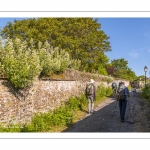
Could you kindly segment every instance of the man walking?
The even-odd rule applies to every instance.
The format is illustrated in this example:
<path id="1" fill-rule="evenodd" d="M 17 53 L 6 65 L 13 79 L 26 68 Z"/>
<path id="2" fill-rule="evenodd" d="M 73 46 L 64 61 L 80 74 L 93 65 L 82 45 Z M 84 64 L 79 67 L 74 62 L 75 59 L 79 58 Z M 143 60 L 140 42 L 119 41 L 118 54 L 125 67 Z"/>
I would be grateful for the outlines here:
<path id="1" fill-rule="evenodd" d="M 124 122 L 124 118 L 126 110 L 127 102 L 128 99 L 130 95 L 129 96 L 129 91 L 127 87 L 125 86 L 124 82 L 121 82 L 119 87 L 117 91 L 118 98 L 119 102 L 120 116 L 120 121 L 123 122 Z"/>
<path id="2" fill-rule="evenodd" d="M 94 113 L 94 103 L 96 95 L 96 89 L 94 83 L 95 81 L 92 79 L 90 79 L 90 84 L 89 82 L 86 86 L 86 97 L 88 101 L 88 110 L 89 114 L 92 113 Z"/>
<path id="3" fill-rule="evenodd" d="M 111 86 L 112 86 L 113 96 L 115 99 L 116 97 L 117 87 L 117 83 L 114 81 Z"/>

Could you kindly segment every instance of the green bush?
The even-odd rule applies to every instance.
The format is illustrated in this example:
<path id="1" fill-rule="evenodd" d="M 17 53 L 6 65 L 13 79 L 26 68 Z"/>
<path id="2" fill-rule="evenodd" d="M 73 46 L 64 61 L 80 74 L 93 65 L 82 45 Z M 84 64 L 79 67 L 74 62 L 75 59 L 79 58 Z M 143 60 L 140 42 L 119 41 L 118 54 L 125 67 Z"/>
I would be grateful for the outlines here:
<path id="1" fill-rule="evenodd" d="M 108 74 L 105 68 L 101 65 L 99 65 L 98 70 L 98 74 L 99 74 L 103 75 L 108 76 Z"/>
<path id="2" fill-rule="evenodd" d="M 112 88 L 111 87 L 107 87 L 106 90 L 106 96 L 110 96 L 112 93 Z"/>
<path id="3" fill-rule="evenodd" d="M 145 99 L 146 98 L 150 99 L 150 85 L 146 85 L 142 90 L 142 95 Z"/>
<path id="4" fill-rule="evenodd" d="M 66 106 L 62 106 L 59 108 L 55 109 L 53 114 L 52 117 L 52 121 L 53 125 L 59 126 L 62 125 L 60 126 L 65 126 L 72 123 L 73 119 L 73 114 L 72 110 L 68 109 L 67 108 Z"/>
<path id="5" fill-rule="evenodd" d="M 4 127 L 1 125 L 0 126 L 0 132 L 20 132 L 21 130 L 21 126 L 19 125 L 9 124 L 8 126 Z"/>
<path id="6" fill-rule="evenodd" d="M 39 57 L 34 49 L 29 49 L 26 42 L 22 42 L 18 39 L 16 38 L 13 42 L 12 40 L 8 38 L 6 43 L 3 49 L 1 49 L 2 56 L 1 57 L 1 61 L 2 67 L 4 71 L 6 74 L 6 76 L 12 83 L 16 88 L 22 88 L 26 87 L 31 84 L 35 77 L 39 76 L 41 69 L 40 65 L 39 64 Z"/>
<path id="7" fill-rule="evenodd" d="M 53 74 L 57 74 L 63 72 L 69 67 L 69 68 L 73 68 L 78 70 L 80 68 L 81 62 L 78 60 L 70 59 L 69 53 L 64 50 L 60 49 L 57 47 L 53 48 L 47 41 L 43 44 L 43 46 L 41 42 L 38 43 L 38 51 L 37 49 L 40 59 L 40 63 L 42 67 L 41 75 L 44 76 L 49 76 Z"/>
<path id="8" fill-rule="evenodd" d="M 0 40 L 0 74 L 4 72 L 6 76 L 12 83 L 16 88 L 24 88 L 30 85 L 35 78 L 40 76 L 51 76 L 52 74 L 56 74 L 61 73 L 67 69 L 68 68 L 72 68 L 79 69 L 82 61 L 71 59 L 70 60 L 69 53 L 64 50 L 57 48 L 53 48 L 47 41 L 42 45 L 41 41 L 38 44 L 38 48 L 35 48 L 34 42 L 31 38 L 30 42 L 30 46 L 28 45 L 27 45 L 26 41 L 22 42 L 20 39 L 16 38 L 12 40 L 8 38 L 6 42 L 2 44 L 2 40 Z"/>
<path id="9" fill-rule="evenodd" d="M 51 130 L 52 120 L 51 122 L 52 113 L 46 113 L 42 114 L 34 114 L 36 115 L 32 118 L 32 122 L 30 124 L 26 125 L 25 125 L 21 128 L 20 132 L 39 132 L 43 131 L 44 132 L 49 131 Z"/>
<path id="10" fill-rule="evenodd" d="M 70 99 L 69 97 L 69 100 L 66 105 L 68 109 L 70 109 L 74 111 L 75 111 L 79 110 L 80 102 L 79 98 L 75 97 L 71 97 Z"/>
<path id="11" fill-rule="evenodd" d="M 106 89 L 104 85 L 105 84 L 100 84 L 102 85 L 98 86 L 96 94 L 96 100 L 102 98 L 100 97 L 106 96 Z"/>
<path id="12" fill-rule="evenodd" d="M 130 84 L 128 87 L 128 89 L 131 91 L 132 88 Z"/>

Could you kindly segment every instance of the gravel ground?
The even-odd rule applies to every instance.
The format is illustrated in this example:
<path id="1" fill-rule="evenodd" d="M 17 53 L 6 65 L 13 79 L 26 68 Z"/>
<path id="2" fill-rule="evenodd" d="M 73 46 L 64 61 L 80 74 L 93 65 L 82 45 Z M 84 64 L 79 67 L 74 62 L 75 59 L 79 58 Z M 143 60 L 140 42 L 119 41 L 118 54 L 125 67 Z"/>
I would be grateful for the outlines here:
<path id="1" fill-rule="evenodd" d="M 97 108 L 95 108 L 95 113 L 91 115 L 87 114 L 86 116 L 69 128 L 62 132 L 150 132 L 150 107 L 148 103 L 147 103 L 145 99 L 141 98 L 141 91 L 137 91 L 136 96 L 131 96 L 128 102 L 126 110 L 125 118 L 125 122 L 120 122 L 119 113 L 119 107 L 118 100 L 117 102 L 114 98 L 110 98 L 106 99 L 106 101 L 99 104 Z"/>

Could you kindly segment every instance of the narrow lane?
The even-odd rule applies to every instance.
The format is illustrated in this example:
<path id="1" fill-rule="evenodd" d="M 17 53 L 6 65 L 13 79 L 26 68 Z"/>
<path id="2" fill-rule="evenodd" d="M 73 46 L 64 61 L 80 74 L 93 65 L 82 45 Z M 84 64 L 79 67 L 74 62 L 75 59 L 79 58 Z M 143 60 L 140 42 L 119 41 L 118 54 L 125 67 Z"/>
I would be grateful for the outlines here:
<path id="1" fill-rule="evenodd" d="M 141 97 L 141 91 L 137 91 L 136 96 L 131 96 L 128 102 L 126 110 L 125 118 L 125 122 L 120 122 L 119 113 L 119 106 L 118 101 L 117 101 L 113 98 L 108 98 L 106 101 L 99 104 L 97 108 L 95 108 L 95 113 L 91 115 L 88 115 L 88 114 L 81 120 L 76 123 L 71 127 L 64 131 L 62 132 L 149 132 L 150 130 L 150 107 L 146 100 Z"/>

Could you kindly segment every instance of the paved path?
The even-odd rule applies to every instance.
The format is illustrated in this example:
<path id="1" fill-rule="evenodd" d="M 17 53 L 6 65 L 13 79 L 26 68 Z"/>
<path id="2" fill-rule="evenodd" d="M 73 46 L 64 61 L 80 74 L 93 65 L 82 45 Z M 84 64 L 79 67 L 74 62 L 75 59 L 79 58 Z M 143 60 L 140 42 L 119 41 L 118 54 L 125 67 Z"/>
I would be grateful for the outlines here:
<path id="1" fill-rule="evenodd" d="M 118 101 L 117 101 L 113 98 L 108 98 L 106 101 L 99 104 L 97 108 L 95 108 L 95 113 L 91 115 L 87 114 L 86 116 L 69 128 L 62 132 L 150 132 L 150 107 L 146 100 L 142 99 L 141 95 L 141 91 L 137 91 L 136 96 L 131 96 L 128 102 L 126 110 L 125 118 L 125 122 L 120 122 L 119 113 L 119 106 Z"/>

